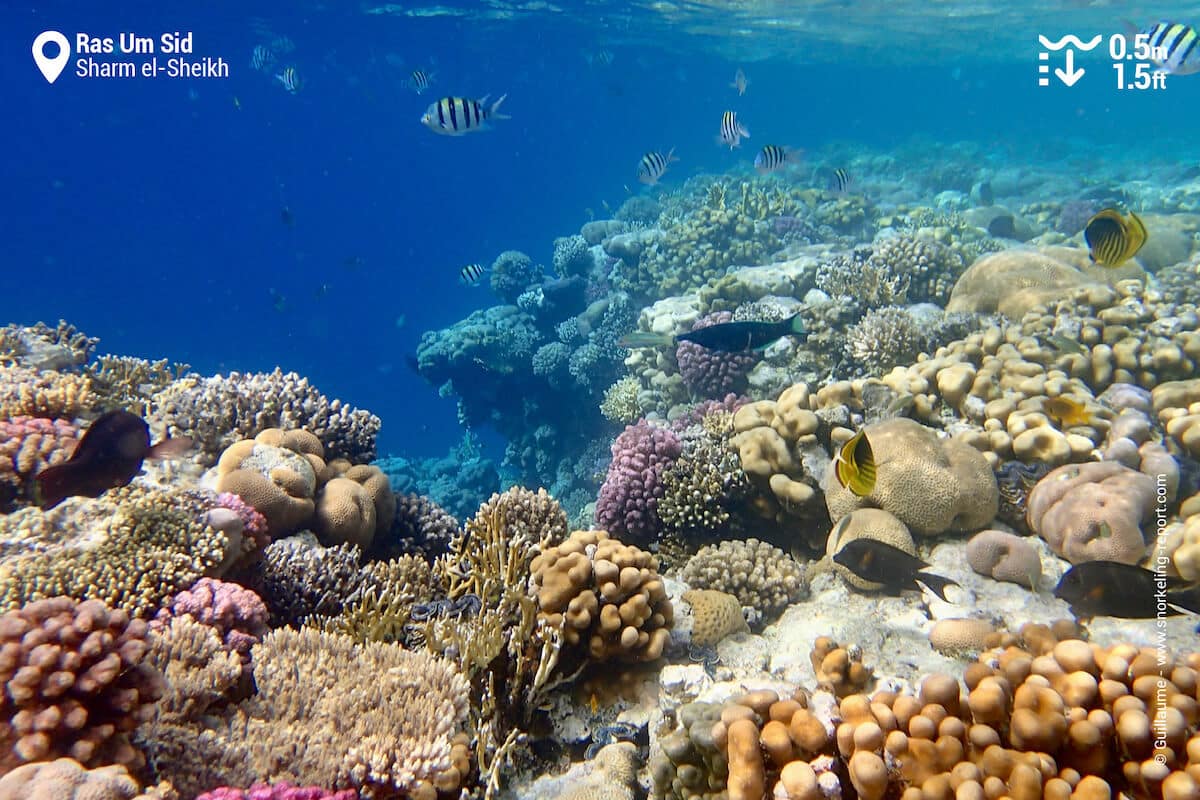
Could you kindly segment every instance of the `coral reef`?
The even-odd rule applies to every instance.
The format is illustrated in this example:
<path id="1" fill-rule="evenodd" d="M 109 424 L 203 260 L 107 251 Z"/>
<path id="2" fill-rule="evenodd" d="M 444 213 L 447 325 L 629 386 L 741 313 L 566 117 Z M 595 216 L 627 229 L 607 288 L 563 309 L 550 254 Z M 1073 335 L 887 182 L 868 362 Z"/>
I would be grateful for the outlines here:
<path id="1" fill-rule="evenodd" d="M 0 419 L 23 416 L 53 419 L 74 419 L 91 408 L 93 400 L 90 379 L 76 374 L 50 371 L 36 371 L 17 366 L 11 367 L 0 366 Z"/>
<path id="2" fill-rule="evenodd" d="M 896 307 L 885 307 L 869 311 L 861 321 L 850 327 L 846 334 L 845 347 L 848 355 L 871 374 L 883 373 L 898 365 L 913 362 L 927 345 L 929 335 L 906 310 Z"/>
<path id="3" fill-rule="evenodd" d="M 740 605 L 756 609 L 761 613 L 763 624 L 772 621 L 790 605 L 804 596 L 806 590 L 803 569 L 797 561 L 781 550 L 767 543 L 752 538 L 744 541 L 734 540 L 703 547 L 684 565 L 679 577 L 692 588 L 718 590 L 735 596 Z"/>
<path id="4" fill-rule="evenodd" d="M 705 348 L 692 342 L 682 341 L 676 347 L 676 357 L 680 373 L 686 386 L 698 398 L 718 398 L 730 393 L 740 393 L 745 389 L 747 373 L 760 359 L 754 352 L 724 352 Z M 733 314 L 726 311 L 710 313 L 698 319 L 691 325 L 693 331 L 719 324 L 727 323 L 733 320 Z"/>
<path id="5" fill-rule="evenodd" d="M 142 663 L 147 649 L 145 621 L 131 619 L 125 611 L 110 609 L 97 599 L 80 603 L 66 597 L 33 601 L 0 617 L 0 683 L 5 687 L 0 699 L 0 714 L 6 722 L 0 733 L 0 769 L 7 771 L 22 763 L 70 756 L 86 766 L 118 764 L 137 770 L 145 763 L 141 753 L 133 747 L 127 735 L 146 717 L 163 688 L 159 673 Z"/>
<path id="6" fill-rule="evenodd" d="M 90 358 L 100 339 L 89 337 L 64 320 L 60 320 L 54 329 L 41 321 L 32 326 L 8 325 L 0 328 L 0 366 L 7 367 L 18 366 L 33 370 L 65 370 L 85 364 Z"/>
<path id="7" fill-rule="evenodd" d="M 47 467 L 63 463 L 69 458 L 78 442 L 78 427 L 66 421 L 17 416 L 9 419 L 0 419 L 0 513 L 11 512 L 19 505 L 31 502 L 34 498 L 34 476 Z"/>
<path id="8" fill-rule="evenodd" d="M 541 265 L 534 265 L 531 259 L 521 251 L 509 250 L 501 253 L 493 262 L 491 269 L 490 284 L 492 291 L 506 303 L 515 304 L 518 298 L 525 290 L 541 281 L 544 275 L 544 271 Z"/>
<path id="9" fill-rule="evenodd" d="M 631 543 L 647 544 L 653 541 L 662 529 L 657 512 L 658 503 L 663 494 L 662 475 L 683 450 L 678 438 L 671 430 L 642 421 L 625 428 L 612 445 L 612 461 L 597 501 L 595 512 L 596 521 L 602 528 Z"/>
<path id="10" fill-rule="evenodd" d="M 156 787 L 145 793 L 140 793 L 138 784 L 122 765 L 113 765 L 87 769 L 75 759 L 60 758 L 53 761 L 44 761 L 23 765 L 12 770 L 0 778 L 0 800 L 176 800 L 177 794 L 168 788 L 160 791 Z"/>
<path id="11" fill-rule="evenodd" d="M 258 642 L 267 631 L 268 610 L 262 599 L 252 591 L 234 583 L 202 577 L 188 589 L 175 595 L 156 616 L 151 628 L 157 630 L 168 624 L 172 618 L 187 615 L 199 622 L 214 628 L 220 635 L 225 648 L 237 654 L 248 665 L 251 647 Z"/>

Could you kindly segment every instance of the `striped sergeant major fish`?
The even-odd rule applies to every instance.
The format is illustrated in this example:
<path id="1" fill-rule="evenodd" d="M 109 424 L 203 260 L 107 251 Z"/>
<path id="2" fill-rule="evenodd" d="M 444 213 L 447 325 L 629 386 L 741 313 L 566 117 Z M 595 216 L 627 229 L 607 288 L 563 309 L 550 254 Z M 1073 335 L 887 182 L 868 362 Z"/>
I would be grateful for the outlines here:
<path id="1" fill-rule="evenodd" d="M 289 66 L 280 73 L 274 76 L 290 94 L 295 94 L 302 88 L 302 81 L 295 67 Z"/>
<path id="2" fill-rule="evenodd" d="M 679 159 L 673 156 L 673 148 L 665 154 L 658 151 L 652 151 L 645 154 L 639 162 L 637 173 L 639 182 L 649 185 L 654 185 L 663 177 L 670 163 Z"/>
<path id="3" fill-rule="evenodd" d="M 1200 35 L 1193 26 L 1165 21 L 1160 21 L 1141 33 L 1147 37 L 1147 44 L 1152 48 L 1150 61 L 1170 75 L 1187 75 L 1200 72 Z M 1126 37 L 1133 44 L 1137 41 L 1137 32 L 1135 27 L 1127 23 Z"/>
<path id="4" fill-rule="evenodd" d="M 750 138 L 750 133 L 738 119 L 735 111 L 724 111 L 722 119 L 718 142 L 729 145 L 730 149 L 740 146 L 741 138 Z"/>
<path id="5" fill-rule="evenodd" d="M 847 193 L 853 181 L 849 172 L 844 168 L 840 168 L 833 169 L 830 175 L 828 185 L 829 190 L 841 194 Z"/>
<path id="6" fill-rule="evenodd" d="M 475 131 L 488 129 L 487 122 L 491 119 L 509 119 L 509 116 L 497 113 L 497 109 L 508 95 L 504 94 L 488 107 L 487 102 L 489 95 L 477 100 L 458 97 L 445 97 L 430 105 L 420 120 L 421 124 L 442 135 L 458 136 Z"/>
<path id="7" fill-rule="evenodd" d="M 487 268 L 477 263 L 465 265 L 460 271 L 460 282 L 465 285 L 474 287 L 479 285 L 481 279 Z"/>
<path id="8" fill-rule="evenodd" d="M 252 68 L 258 71 L 265 71 L 275 62 L 275 56 L 272 50 L 264 44 L 258 44 L 253 48 L 250 64 Z"/>
<path id="9" fill-rule="evenodd" d="M 409 81 L 409 86 L 419 95 L 429 88 L 433 77 L 432 73 L 428 74 L 422 70 L 416 69 L 411 74 Z"/>
<path id="10" fill-rule="evenodd" d="M 757 155 L 754 162 L 755 169 L 761 176 L 783 168 L 799 160 L 799 152 L 790 147 L 767 144 Z"/>

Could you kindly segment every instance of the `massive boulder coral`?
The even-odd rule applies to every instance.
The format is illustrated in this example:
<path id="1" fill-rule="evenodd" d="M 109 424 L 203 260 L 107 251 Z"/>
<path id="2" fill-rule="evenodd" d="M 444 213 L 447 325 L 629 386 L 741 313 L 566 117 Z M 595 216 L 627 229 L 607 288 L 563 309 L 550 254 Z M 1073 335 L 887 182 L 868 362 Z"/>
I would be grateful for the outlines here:
<path id="1" fill-rule="evenodd" d="M 858 497 L 837 482 L 832 463 L 827 476 L 826 502 L 831 518 L 836 519 L 858 508 L 873 507 L 888 511 L 902 520 L 916 536 L 935 536 L 949 532 L 966 532 L 980 529 L 990 523 L 996 515 L 999 500 L 996 480 L 986 459 L 974 448 L 956 440 L 939 438 L 936 432 L 910 419 L 896 418 L 867 426 L 866 435 L 873 449 L 877 472 L 875 488 L 865 497 Z"/>
<path id="2" fill-rule="evenodd" d="M 1029 496 L 1027 518 L 1030 528 L 1044 538 L 1054 552 L 1074 564 L 1095 560 L 1117 561 L 1131 564 L 1139 562 L 1146 554 L 1147 537 L 1141 527 L 1155 510 L 1156 486 L 1151 477 L 1114 462 L 1093 462 L 1085 464 L 1063 466 L 1052 471 L 1039 481 Z"/>
<path id="3" fill-rule="evenodd" d="M 592 660 L 653 661 L 662 655 L 674 617 L 663 581 L 657 572 L 657 560 L 647 552 L 613 539 L 604 531 L 574 531 L 563 544 L 548 548 L 533 559 L 530 569 L 540 615 L 553 629 L 563 625 L 564 644 Z"/>
<path id="4" fill-rule="evenodd" d="M 125 611 L 110 609 L 97 599 L 81 602 L 61 597 L 36 601 L 0 617 L 0 680 L 5 690 L 0 696 L 0 770 L 10 769 L 21 763 L 70 756 L 85 765 L 121 764 L 137 770 L 145 763 L 141 753 L 130 743 L 129 734 L 144 720 L 164 687 L 158 672 L 142 663 L 147 649 L 145 621 L 131 619 Z"/>

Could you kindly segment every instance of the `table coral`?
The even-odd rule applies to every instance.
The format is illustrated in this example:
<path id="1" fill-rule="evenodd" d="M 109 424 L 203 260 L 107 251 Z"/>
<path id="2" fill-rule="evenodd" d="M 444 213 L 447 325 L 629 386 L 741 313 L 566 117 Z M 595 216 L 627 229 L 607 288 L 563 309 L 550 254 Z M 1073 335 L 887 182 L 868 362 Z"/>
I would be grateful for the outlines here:
<path id="1" fill-rule="evenodd" d="M 1094 462 L 1058 467 L 1040 480 L 1029 496 L 1027 517 L 1030 528 L 1044 538 L 1054 552 L 1074 564 L 1095 560 L 1104 560 L 1137 563 L 1145 556 L 1147 537 L 1140 526 L 1149 520 L 1157 502 L 1153 478 L 1114 462 Z"/>
<path id="2" fill-rule="evenodd" d="M 127 735 L 147 716 L 164 687 L 156 670 L 142 663 L 147 649 L 145 621 L 131 619 L 125 611 L 110 609 L 97 599 L 82 602 L 60 597 L 32 602 L 0 618 L 0 682 L 6 690 L 0 697 L 0 713 L 7 723 L 0 735 L 0 768 L 10 769 L 24 762 L 45 760 L 67 755 L 86 765 L 121 764 L 138 770 L 144 763 L 141 753 L 133 747 Z"/>
<path id="3" fill-rule="evenodd" d="M 662 478 L 664 472 L 683 450 L 678 437 L 668 429 L 643 421 L 626 427 L 611 446 L 612 460 L 598 498 L 595 512 L 597 524 L 624 540 L 640 543 L 652 543 L 661 530 L 661 521 L 657 514 L 657 505 L 663 493 Z"/>
<path id="4" fill-rule="evenodd" d="M 653 661 L 662 655 L 673 619 L 673 611 L 662 580 L 657 573 L 657 561 L 649 553 L 611 538 L 606 531 L 575 531 L 564 543 L 546 549 L 532 560 L 530 570 L 541 616 L 554 628 L 564 624 L 563 639 L 567 646 L 581 649 L 586 657 L 595 660 Z"/>
<path id="5" fill-rule="evenodd" d="M 307 379 L 293 372 L 284 373 L 278 368 L 270 373 L 238 373 L 202 378 L 191 376 L 175 381 L 152 397 L 149 423 L 163 426 L 170 435 L 185 435 L 191 437 L 207 462 L 212 464 L 224 449 L 239 440 L 253 437 L 269 428 L 304 429 L 318 437 L 328 458 L 345 457 L 356 463 L 370 462 L 376 456 L 376 440 L 381 424 L 379 417 L 322 394 Z"/>
<path id="6" fill-rule="evenodd" d="M 986 459 L 974 448 L 956 440 L 939 438 L 935 431 L 907 418 L 897 418 L 866 426 L 867 436 L 872 446 L 877 467 L 877 479 L 873 491 L 865 497 L 858 497 L 835 481 L 833 464 L 828 467 L 825 499 L 831 518 L 836 519 L 857 508 L 876 507 L 891 512 L 919 536 L 936 536 L 944 533 L 978 530 L 994 520 L 999 501 L 996 480 Z"/>

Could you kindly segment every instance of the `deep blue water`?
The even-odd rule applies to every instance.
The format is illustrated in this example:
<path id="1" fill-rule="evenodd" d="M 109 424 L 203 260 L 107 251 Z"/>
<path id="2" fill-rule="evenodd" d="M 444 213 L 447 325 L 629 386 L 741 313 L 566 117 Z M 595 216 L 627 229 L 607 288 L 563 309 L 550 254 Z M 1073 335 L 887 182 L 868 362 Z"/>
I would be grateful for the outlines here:
<path id="1" fill-rule="evenodd" d="M 931 22 L 924 66 L 887 65 L 847 52 L 834 64 L 822 58 L 736 62 L 712 55 L 707 41 L 609 41 L 605 29 L 561 20 L 528 19 L 508 23 L 368 16 L 355 5 L 290 6 L 286 15 L 248 15 L 238 3 L 221 2 L 168 13 L 149 4 L 54 3 L 51 11 L 7 4 L 0 10 L 5 188 L 0 207 L 4 288 L 0 293 L 0 323 L 67 319 L 101 340 L 101 351 L 185 361 L 201 372 L 269 370 L 277 365 L 306 374 L 325 392 L 383 416 L 382 451 L 439 454 L 460 437 L 453 406 L 404 366 L 423 330 L 443 327 L 496 300 L 485 288 L 467 289 L 456 282 L 462 264 L 491 262 L 501 250 L 518 249 L 549 265 L 554 237 L 571 234 L 607 201 L 615 209 L 636 184 L 634 166 L 644 150 L 677 148 L 671 179 L 747 163 L 760 145 L 773 141 L 813 150 L 837 140 L 885 150 L 918 135 L 935 141 L 978 140 L 1006 160 L 1037 156 L 1040 142 L 1071 136 L 1075 153 L 1087 155 L 1088 145 L 1123 146 L 1130 159 L 1197 158 L 1186 136 L 1199 122 L 1200 78 L 1174 81 L 1165 94 L 1115 92 L 1106 63 L 1086 63 L 1105 76 L 1070 89 L 1035 87 L 1036 29 L 1020 58 L 998 58 L 981 39 L 978 58 L 937 56 L 937 23 Z M 29 45 L 45 29 L 95 34 L 193 32 L 197 56 L 222 57 L 233 73 L 226 80 L 84 80 L 67 72 L 51 87 L 33 67 Z M 476 96 L 510 94 L 502 110 L 513 116 L 486 132 L 455 138 L 436 136 L 417 122 L 425 107 L 443 93 Z M 264 27 L 294 40 L 297 49 L 283 61 L 296 66 L 305 83 L 294 97 L 248 62 Z M 735 154 L 713 144 L 720 112 L 735 107 L 752 132 L 751 146 Z M 436 73 L 436 85 L 419 97 L 402 83 L 416 66 Z M 727 87 L 739 65 L 752 77 L 751 90 L 740 99 Z M 611 65 L 589 65 L 584 55 L 610 49 Z"/>

